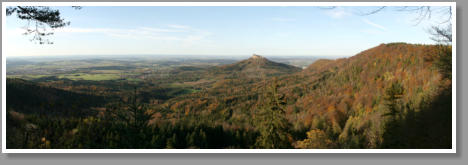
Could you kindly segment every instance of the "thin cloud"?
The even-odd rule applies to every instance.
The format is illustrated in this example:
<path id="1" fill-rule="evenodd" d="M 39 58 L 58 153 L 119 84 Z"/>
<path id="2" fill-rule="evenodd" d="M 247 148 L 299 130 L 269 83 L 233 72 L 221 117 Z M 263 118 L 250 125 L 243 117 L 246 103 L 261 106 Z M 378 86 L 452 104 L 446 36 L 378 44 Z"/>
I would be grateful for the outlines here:
<path id="1" fill-rule="evenodd" d="M 55 29 L 54 32 L 74 33 L 121 33 L 125 32 L 142 33 L 150 33 L 148 32 L 157 33 L 169 33 L 182 32 L 186 32 L 183 30 L 178 29 L 162 28 L 144 27 L 140 27 L 131 29 L 127 29 L 107 28 L 77 28 L 65 27 L 67 28 L 63 28 Z"/>
<path id="2" fill-rule="evenodd" d="M 365 23 L 372 26 L 382 30 L 387 31 L 388 29 L 387 28 L 383 26 L 373 22 L 367 19 L 362 19 Z"/>
<path id="3" fill-rule="evenodd" d="M 182 25 L 175 24 L 171 24 L 169 25 L 168 26 L 168 27 L 178 29 L 190 29 L 191 27 L 190 26 Z"/>
<path id="4" fill-rule="evenodd" d="M 105 33 L 121 31 L 119 29 L 103 28 L 72 28 L 66 27 L 68 28 L 60 28 L 53 30 L 54 32 L 65 33 Z"/>
<path id="5" fill-rule="evenodd" d="M 146 27 L 139 27 L 126 29 L 116 28 L 80 28 L 68 27 L 55 29 L 53 32 L 57 34 L 90 33 L 101 34 L 111 37 L 114 37 L 130 39 L 148 39 L 162 41 L 178 41 L 186 43 L 194 43 L 194 42 L 206 39 L 208 36 L 212 35 L 212 33 L 205 31 L 192 28 L 188 26 L 178 25 L 167 25 L 168 28 Z M 16 28 L 8 31 L 11 34 L 19 34 L 24 33 L 24 29 Z"/>
<path id="6" fill-rule="evenodd" d="M 149 31 L 161 33 L 176 32 L 184 32 L 184 30 L 176 29 L 171 29 L 159 28 L 143 27 L 138 28 L 140 29 Z"/>

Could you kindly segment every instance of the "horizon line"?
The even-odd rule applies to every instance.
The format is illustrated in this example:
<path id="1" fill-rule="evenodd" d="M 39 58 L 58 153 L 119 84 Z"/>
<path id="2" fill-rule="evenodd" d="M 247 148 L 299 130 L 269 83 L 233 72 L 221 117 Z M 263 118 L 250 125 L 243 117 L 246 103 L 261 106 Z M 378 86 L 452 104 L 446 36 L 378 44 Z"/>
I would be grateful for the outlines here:
<path id="1" fill-rule="evenodd" d="M 74 57 L 81 56 L 85 57 L 90 56 L 176 56 L 190 56 L 194 57 L 198 56 L 203 57 L 245 57 L 252 56 L 253 54 L 262 56 L 267 57 L 350 57 L 355 55 L 269 55 L 253 53 L 249 55 L 225 55 L 205 54 L 79 54 L 49 55 L 9 55 L 5 55 L 6 58 L 25 57 Z"/>

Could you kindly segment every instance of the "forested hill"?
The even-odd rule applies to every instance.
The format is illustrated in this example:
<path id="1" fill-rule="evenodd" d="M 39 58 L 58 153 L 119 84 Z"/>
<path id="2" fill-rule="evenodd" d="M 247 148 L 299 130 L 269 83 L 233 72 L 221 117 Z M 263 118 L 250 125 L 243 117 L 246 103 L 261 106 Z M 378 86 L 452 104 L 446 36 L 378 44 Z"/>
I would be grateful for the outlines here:
<path id="1" fill-rule="evenodd" d="M 8 78 L 6 82 L 7 102 L 7 109 L 13 111 L 28 114 L 33 114 L 53 116 L 71 117 L 84 116 L 95 114 L 95 112 L 91 110 L 91 107 L 103 106 L 106 103 L 103 97 L 85 94 L 81 94 L 73 92 L 40 85 L 36 83 L 20 79 L 12 79 Z"/>
<path id="2" fill-rule="evenodd" d="M 369 49 L 349 58 L 336 60 L 319 67 L 313 64 L 302 74 L 282 80 L 283 90 L 289 100 L 298 100 L 292 105 L 288 106 L 289 112 L 300 111 L 291 117 L 290 121 L 300 121 L 304 126 L 312 131 L 310 137 L 318 136 L 318 134 L 327 134 L 328 138 L 324 140 L 338 141 L 338 147 L 373 148 L 390 143 L 391 139 L 384 140 L 384 134 L 392 131 L 386 131 L 396 124 L 403 128 L 409 123 L 403 124 L 395 121 L 405 120 L 407 115 L 415 122 L 410 125 L 427 126 L 436 121 L 420 120 L 414 119 L 416 113 L 423 114 L 423 110 L 439 113 L 439 123 L 444 123 L 446 127 L 439 130 L 435 128 L 427 132 L 421 133 L 424 129 L 413 129 L 408 125 L 407 134 L 418 132 L 427 136 L 411 142 L 409 137 L 404 144 L 401 140 L 390 147 L 409 147 L 406 145 L 423 145 L 417 147 L 450 147 L 450 123 L 451 107 L 449 102 L 443 109 L 437 109 L 429 106 L 430 103 L 441 101 L 439 95 L 446 95 L 445 91 L 449 88 L 451 83 L 449 79 L 443 79 L 440 64 L 440 56 L 451 56 L 451 52 L 446 52 L 447 48 L 434 45 L 417 45 L 401 43 L 382 44 L 382 45 Z M 427 143 L 431 138 L 439 139 L 441 143 Z M 287 92 L 294 89 L 305 92 Z M 392 140 L 401 138 L 401 136 L 395 135 Z M 394 125 L 389 126 L 389 121 L 393 121 Z M 447 96 L 446 100 L 451 100 L 451 96 Z M 291 81 L 297 81 L 291 85 Z M 430 131 L 439 133 L 429 133 Z"/>
<path id="3" fill-rule="evenodd" d="M 189 148 L 364 148 L 451 148 L 451 114 L 452 110 L 451 85 L 451 46 L 391 43 L 382 44 L 359 53 L 352 57 L 333 60 L 319 60 L 302 70 L 291 66 L 272 62 L 260 56 L 255 55 L 248 59 L 234 64 L 204 68 L 191 73 L 207 73 L 186 85 L 202 84 L 203 88 L 189 92 L 177 92 L 157 101 L 142 102 L 144 96 L 153 99 L 158 92 L 167 93 L 173 90 L 155 88 L 150 84 L 142 85 L 134 84 L 135 88 L 127 90 L 120 100 L 111 99 L 104 93 L 106 98 L 57 89 L 18 79 L 7 79 L 7 147 L 12 148 Z M 91 107 L 99 107 L 100 114 L 87 113 Z"/>
<path id="4" fill-rule="evenodd" d="M 210 119 L 214 123 L 221 123 L 226 128 L 234 128 L 245 127 L 249 129 L 259 129 L 252 122 L 257 111 L 265 104 L 265 91 L 276 83 L 278 92 L 285 103 L 284 107 L 286 117 L 292 125 L 292 132 L 306 131 L 309 138 L 318 138 L 312 142 L 299 135 L 291 139 L 290 143 L 300 148 L 378 148 L 392 142 L 388 139 L 384 139 L 385 134 L 389 134 L 390 122 L 399 124 L 407 118 L 413 118 L 418 115 L 435 113 L 442 118 L 437 119 L 431 118 L 431 122 L 443 123 L 450 127 L 451 106 L 449 101 L 439 99 L 451 99 L 450 95 L 444 92 L 451 88 L 450 79 L 443 79 L 440 63 L 442 56 L 451 56 L 450 46 L 422 45 L 399 43 L 381 44 L 381 45 L 364 51 L 352 57 L 333 60 L 319 60 L 301 72 L 273 78 L 248 85 L 240 83 L 226 85 L 221 88 L 209 90 L 193 94 L 189 97 L 176 98 L 166 103 L 167 107 L 175 111 L 182 111 L 189 115 L 200 115 Z M 397 141 L 402 146 L 394 145 L 392 147 L 409 147 L 405 145 L 421 145 L 425 147 L 449 147 L 451 143 L 450 128 L 434 127 L 441 129 L 422 133 L 428 136 L 418 139 L 413 143 Z M 435 102 L 444 103 L 443 109 L 432 109 L 427 107 Z M 424 144 L 426 139 L 439 139 L 437 144 Z M 430 121 L 418 119 L 413 121 L 425 123 Z M 437 97 L 444 94 L 449 96 L 445 98 Z M 412 128 L 404 131 L 417 132 Z M 413 126 L 422 124 L 413 122 Z M 219 116 L 213 119 L 209 116 Z M 423 118 L 428 116 L 417 116 Z"/>
<path id="5" fill-rule="evenodd" d="M 253 54 L 250 58 L 233 64 L 226 65 L 215 67 L 211 72 L 216 75 L 223 75 L 227 78 L 232 77 L 239 77 L 255 78 L 259 78 L 289 74 L 301 71 L 301 69 L 297 67 L 285 64 L 275 62 L 271 61 L 266 58 L 259 55 Z"/>

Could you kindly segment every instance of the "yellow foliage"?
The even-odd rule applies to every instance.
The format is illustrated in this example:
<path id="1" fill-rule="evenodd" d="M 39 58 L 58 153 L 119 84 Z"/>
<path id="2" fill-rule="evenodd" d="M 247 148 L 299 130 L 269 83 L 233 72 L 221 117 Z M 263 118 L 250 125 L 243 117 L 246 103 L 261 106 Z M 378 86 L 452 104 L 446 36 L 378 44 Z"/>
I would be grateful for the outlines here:
<path id="1" fill-rule="evenodd" d="M 302 141 L 298 141 L 295 146 L 297 148 L 308 149 L 306 148 L 325 149 L 334 147 L 332 142 L 322 130 L 318 129 L 313 129 L 308 132 L 307 133 L 307 139 L 306 139 Z"/>

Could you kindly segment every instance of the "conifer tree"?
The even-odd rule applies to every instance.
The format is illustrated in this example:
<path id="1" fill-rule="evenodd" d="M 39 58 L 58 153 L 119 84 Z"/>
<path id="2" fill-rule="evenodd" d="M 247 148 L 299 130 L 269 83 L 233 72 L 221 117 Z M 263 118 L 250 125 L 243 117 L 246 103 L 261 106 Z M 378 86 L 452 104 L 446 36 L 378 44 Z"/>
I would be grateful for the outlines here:
<path id="1" fill-rule="evenodd" d="M 258 126 L 257 128 L 260 134 L 256 140 L 256 147 L 261 148 L 269 148 L 267 149 L 276 148 L 291 148 L 291 144 L 288 139 L 290 135 L 288 132 L 290 124 L 286 118 L 285 113 L 284 106 L 286 103 L 284 100 L 284 96 L 278 93 L 278 87 L 276 79 L 271 87 L 269 87 L 265 93 L 264 100 L 264 104 L 260 106 L 259 110 L 259 114 L 257 114 L 256 121 Z"/>
<path id="2" fill-rule="evenodd" d="M 117 117 L 118 121 L 123 122 L 128 129 L 128 138 L 131 142 L 133 148 L 139 148 L 144 147 L 149 145 L 141 144 L 145 142 L 151 141 L 151 136 L 147 135 L 150 129 L 149 123 L 153 116 L 154 112 L 148 110 L 148 106 L 145 104 L 139 103 L 137 99 L 137 90 L 135 86 L 133 96 L 129 98 L 126 102 L 122 101 L 122 103 L 109 109 L 109 114 Z M 105 117 L 108 119 L 110 117 Z"/>
<path id="3" fill-rule="evenodd" d="M 396 81 L 395 81 L 386 89 L 385 94 L 385 103 L 388 109 L 388 113 L 385 114 L 385 116 L 391 116 L 392 121 L 393 120 L 395 120 L 399 119 L 400 116 L 401 118 L 400 107 L 400 100 L 402 97 L 404 93 L 404 89 L 400 82 Z"/>
<path id="4" fill-rule="evenodd" d="M 388 108 L 388 112 L 383 116 L 389 116 L 390 120 L 385 125 L 385 132 L 383 135 L 384 141 L 382 144 L 382 148 L 403 148 L 405 143 L 405 139 L 404 134 L 402 134 L 403 129 L 402 128 L 402 113 L 403 109 L 401 105 L 401 101 L 400 100 L 404 93 L 404 89 L 400 82 L 394 81 L 385 91 L 385 104 Z"/>

